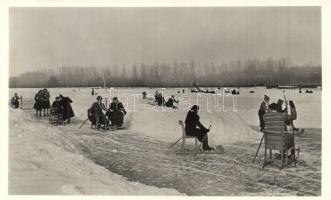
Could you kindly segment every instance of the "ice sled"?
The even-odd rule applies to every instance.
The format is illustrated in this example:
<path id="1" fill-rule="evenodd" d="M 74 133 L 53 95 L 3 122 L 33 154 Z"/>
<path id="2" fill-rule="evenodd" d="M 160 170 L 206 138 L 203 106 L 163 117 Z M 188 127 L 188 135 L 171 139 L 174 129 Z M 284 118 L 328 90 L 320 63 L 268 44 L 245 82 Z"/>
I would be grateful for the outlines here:
<path id="1" fill-rule="evenodd" d="M 264 136 L 265 149 L 264 154 L 264 163 L 262 168 L 274 161 L 280 161 L 280 170 L 286 165 L 290 165 L 293 161 L 296 167 L 297 160 L 299 153 L 299 148 L 295 149 L 295 135 L 293 130 L 287 131 L 286 128 L 286 123 L 287 117 L 285 113 L 275 112 L 270 111 L 264 114 L 263 118 L 265 123 Z M 272 154 L 272 150 L 278 150 L 280 154 L 280 160 L 275 157 L 273 158 Z M 269 149 L 269 157 L 267 153 Z M 289 157 L 289 152 L 291 154 Z M 297 150 L 297 156 L 296 152 Z"/>
<path id="2" fill-rule="evenodd" d="M 49 121 L 50 123 L 58 125 L 61 124 L 63 125 L 64 123 L 63 116 L 62 118 L 62 113 L 60 112 L 58 112 L 58 108 L 54 107 L 51 107 L 50 110 Z"/>

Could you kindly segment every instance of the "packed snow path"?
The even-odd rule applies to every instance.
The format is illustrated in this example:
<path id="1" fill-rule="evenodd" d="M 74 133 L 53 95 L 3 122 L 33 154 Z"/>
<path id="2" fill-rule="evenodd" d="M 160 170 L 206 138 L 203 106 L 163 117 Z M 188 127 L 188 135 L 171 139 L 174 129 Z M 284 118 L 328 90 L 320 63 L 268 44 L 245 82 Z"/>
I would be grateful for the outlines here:
<path id="1" fill-rule="evenodd" d="M 102 132 L 90 129 L 89 121 L 81 130 L 77 128 L 83 121 L 74 118 L 71 124 L 63 126 L 56 126 L 48 124 L 47 118 L 35 118 L 32 110 L 26 110 L 34 119 L 38 126 L 51 126 L 76 145 L 83 155 L 114 173 L 124 176 L 130 181 L 140 182 L 147 185 L 168 188 L 173 188 L 180 192 L 190 195 L 320 195 L 321 167 L 321 129 L 307 129 L 305 134 L 298 138 L 297 143 L 301 145 L 301 150 L 298 167 L 290 167 L 280 171 L 276 166 L 269 166 L 261 170 L 261 165 L 263 157 L 263 145 L 258 156 L 258 163 L 252 163 L 252 159 L 259 143 L 224 144 L 225 154 L 203 154 L 195 156 L 191 154 L 177 154 L 180 144 L 171 149 L 168 148 L 170 143 L 136 133 L 130 130 L 122 130 Z M 185 147 L 193 149 L 193 141 Z M 127 125 L 129 126 L 132 117 L 128 116 Z"/>
<path id="2" fill-rule="evenodd" d="M 80 145 L 85 155 L 98 164 L 103 166 L 113 172 L 124 176 L 131 180 L 154 186 L 172 188 L 189 195 L 290 195 L 320 195 L 320 174 L 316 167 L 321 165 L 319 160 L 314 161 L 310 167 L 306 162 L 300 160 L 298 168 L 288 168 L 281 171 L 274 167 L 270 167 L 261 169 L 259 164 L 252 163 L 252 157 L 258 144 L 244 145 L 225 145 L 225 154 L 202 154 L 195 157 L 191 154 L 185 155 L 180 155 L 175 153 L 178 149 L 168 150 L 169 144 L 150 138 L 136 135 L 127 131 L 119 131 L 102 133 L 97 131 L 85 130 L 81 135 Z M 309 140 L 315 145 L 302 144 L 302 147 L 306 153 L 317 154 L 312 156 L 319 158 L 320 146 L 320 137 L 315 134 L 311 135 L 308 134 L 302 138 L 302 142 Z M 188 148 L 193 148 L 193 146 L 188 146 Z"/>

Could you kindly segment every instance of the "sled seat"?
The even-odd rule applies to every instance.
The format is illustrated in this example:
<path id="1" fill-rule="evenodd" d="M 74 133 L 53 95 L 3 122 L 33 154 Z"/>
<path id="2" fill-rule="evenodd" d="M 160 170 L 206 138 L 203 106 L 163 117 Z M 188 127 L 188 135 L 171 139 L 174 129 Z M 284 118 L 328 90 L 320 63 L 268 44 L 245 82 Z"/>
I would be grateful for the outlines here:
<path id="1" fill-rule="evenodd" d="M 282 169 L 286 163 L 287 165 L 294 161 L 296 162 L 295 152 L 294 135 L 293 131 L 286 131 L 286 123 L 287 117 L 286 113 L 274 112 L 270 111 L 265 113 L 263 117 L 265 124 L 264 134 L 265 144 L 265 148 L 264 163 L 262 167 L 264 167 L 268 164 L 277 160 L 272 158 L 272 150 L 278 150 L 280 153 L 280 169 Z M 291 159 L 288 158 L 289 152 L 292 153 Z M 267 150 L 269 150 L 269 158 L 267 155 Z"/>
<path id="2" fill-rule="evenodd" d="M 195 139 L 195 149 L 196 151 L 198 147 L 199 148 L 198 142 L 198 138 L 195 136 L 188 136 L 186 133 L 185 127 L 183 121 L 181 120 L 179 120 L 179 125 L 181 126 L 182 130 L 182 143 L 181 147 L 182 149 L 184 148 L 186 139 Z"/>
<path id="3" fill-rule="evenodd" d="M 58 109 L 59 108 L 53 107 L 51 108 L 50 109 L 49 122 L 53 124 L 57 124 L 56 125 L 62 124 L 63 126 L 64 122 L 63 117 L 62 118 L 62 113 L 60 113 L 57 111 Z"/>

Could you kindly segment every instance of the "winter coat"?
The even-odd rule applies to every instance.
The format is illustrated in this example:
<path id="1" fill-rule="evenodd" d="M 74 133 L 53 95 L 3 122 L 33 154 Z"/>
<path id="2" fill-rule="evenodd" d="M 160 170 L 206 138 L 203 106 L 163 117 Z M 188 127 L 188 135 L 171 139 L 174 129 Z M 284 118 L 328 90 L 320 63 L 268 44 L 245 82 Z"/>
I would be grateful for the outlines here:
<path id="1" fill-rule="evenodd" d="M 111 112 L 120 111 L 124 114 L 122 115 L 125 115 L 127 113 L 122 103 L 121 102 L 117 103 L 112 102 L 110 105 L 110 108 Z"/>
<path id="2" fill-rule="evenodd" d="M 42 95 L 41 93 L 37 93 L 35 96 L 35 102 L 33 108 L 37 110 L 42 110 L 43 106 Z"/>
<path id="3" fill-rule="evenodd" d="M 94 102 L 90 108 L 90 111 L 92 115 L 103 115 L 103 112 L 104 106 L 102 103 L 101 106 L 98 102 Z"/>
<path id="4" fill-rule="evenodd" d="M 62 113 L 62 108 L 60 104 L 60 101 L 54 101 L 52 104 L 52 108 L 53 108 L 55 113 Z"/>
<path id="5" fill-rule="evenodd" d="M 70 104 L 71 102 L 72 104 L 72 100 L 68 97 L 63 97 L 61 101 L 60 99 L 60 103 L 59 103 L 62 108 L 62 115 L 64 120 L 66 120 L 67 119 L 75 116 L 72 108 Z"/>
<path id="6" fill-rule="evenodd" d="M 197 113 L 190 111 L 189 111 L 186 117 L 185 122 L 185 128 L 186 132 L 190 132 L 192 130 L 197 129 L 197 127 L 198 127 L 203 130 L 207 130 L 200 122 L 199 120 L 200 118 Z"/>

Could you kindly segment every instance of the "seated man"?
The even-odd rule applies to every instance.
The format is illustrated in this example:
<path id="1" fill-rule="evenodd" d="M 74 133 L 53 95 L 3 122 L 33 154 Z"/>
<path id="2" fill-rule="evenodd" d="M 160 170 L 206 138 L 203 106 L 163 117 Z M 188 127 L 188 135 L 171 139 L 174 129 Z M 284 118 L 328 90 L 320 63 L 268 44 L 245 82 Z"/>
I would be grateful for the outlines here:
<path id="1" fill-rule="evenodd" d="M 179 104 L 178 103 L 179 101 L 174 99 L 174 95 L 172 95 L 171 98 L 170 97 L 166 103 L 165 102 L 166 107 L 177 108 L 174 104 L 175 103 Z"/>
<path id="2" fill-rule="evenodd" d="M 124 116 L 126 115 L 126 111 L 122 103 L 120 102 L 119 101 L 117 97 L 115 97 L 114 96 L 113 101 L 110 105 L 109 111 L 106 114 L 111 122 L 111 124 L 110 126 L 122 127 L 123 126 Z"/>
<path id="3" fill-rule="evenodd" d="M 99 129 L 102 128 L 105 130 L 109 129 L 108 128 L 108 120 L 107 120 L 105 115 L 103 112 L 103 110 L 106 110 L 105 106 L 102 103 L 102 97 L 100 96 L 97 97 L 97 102 L 94 102 L 88 111 L 88 116 L 89 120 L 93 123 L 91 124 L 94 125 Z M 103 128 L 102 126 L 103 124 Z"/>
<path id="4" fill-rule="evenodd" d="M 14 108 L 19 108 L 19 98 L 17 94 L 18 93 L 15 93 L 11 100 L 11 106 Z"/>

